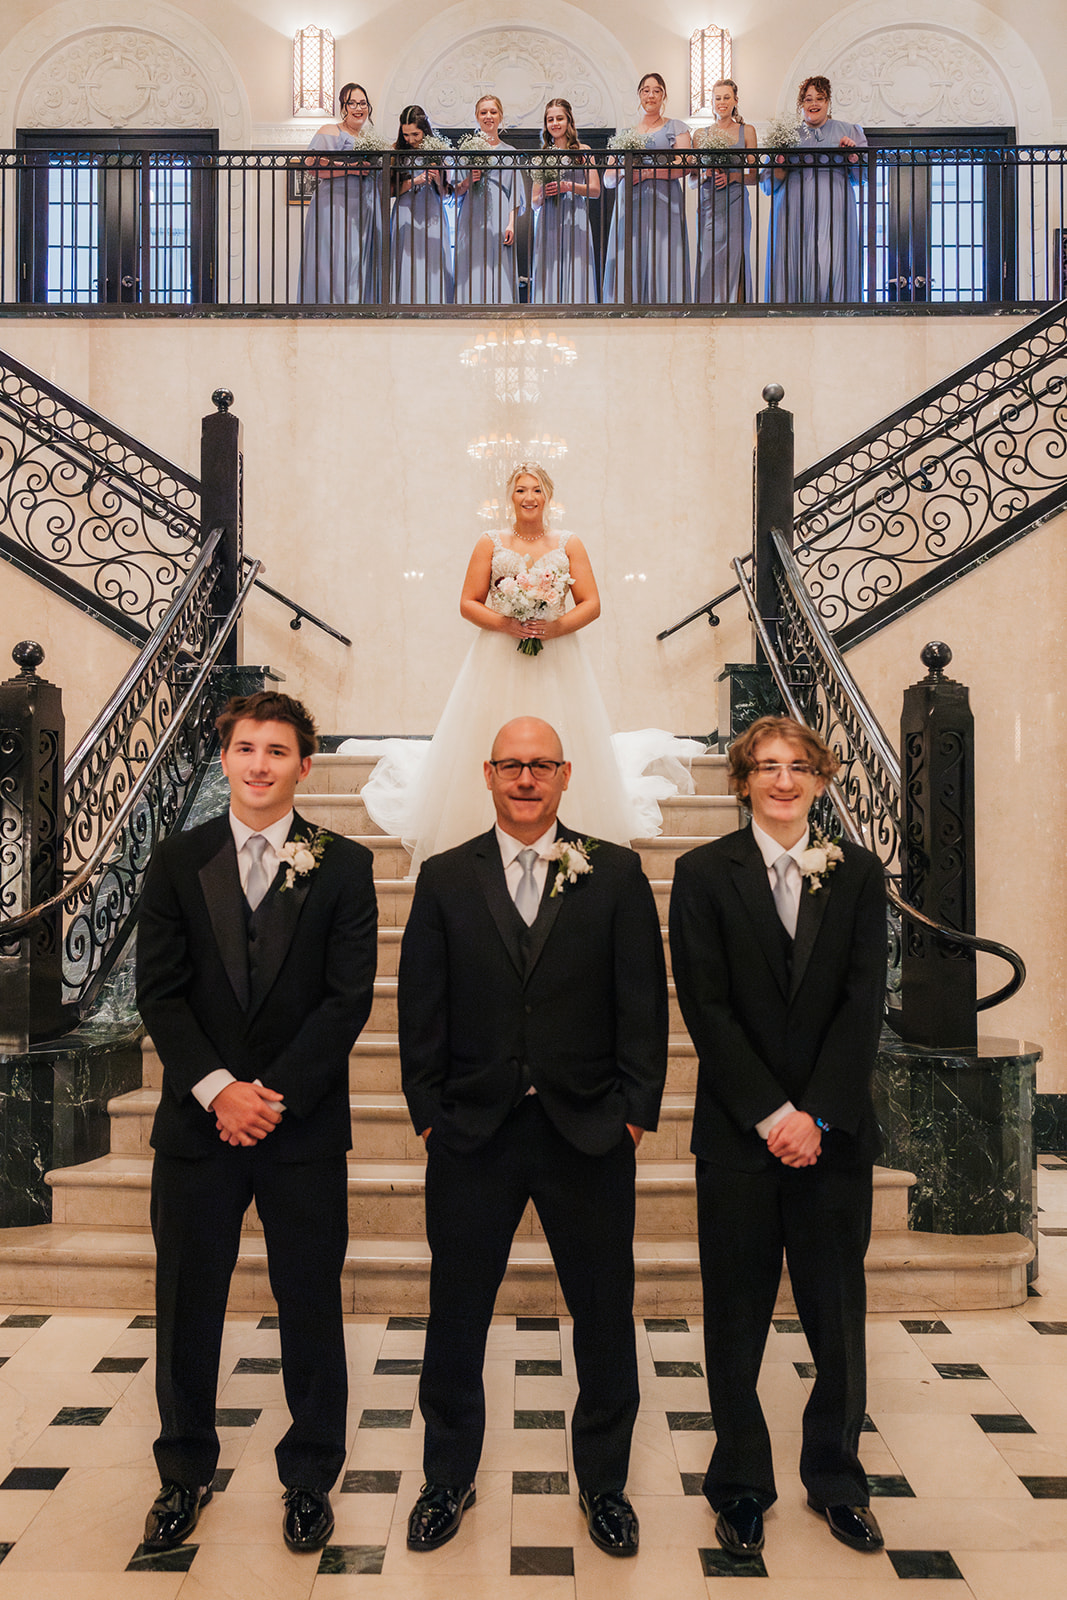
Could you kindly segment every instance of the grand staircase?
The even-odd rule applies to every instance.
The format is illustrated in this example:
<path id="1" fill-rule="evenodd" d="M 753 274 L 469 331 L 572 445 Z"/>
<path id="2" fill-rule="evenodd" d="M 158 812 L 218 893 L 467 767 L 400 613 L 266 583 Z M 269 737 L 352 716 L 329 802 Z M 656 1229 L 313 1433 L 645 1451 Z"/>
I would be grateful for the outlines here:
<path id="1" fill-rule="evenodd" d="M 371 1018 L 351 1055 L 350 1074 L 354 1145 L 349 1164 L 350 1242 L 344 1276 L 344 1308 L 351 1313 L 426 1311 L 429 1257 L 423 1229 L 423 1146 L 411 1126 L 400 1090 L 395 1001 L 400 942 L 413 887 L 403 876 L 409 860 L 398 839 L 382 836 L 367 816 L 359 792 L 373 762 L 361 756 L 319 755 L 297 804 L 303 815 L 323 827 L 360 838 L 374 851 L 380 922 L 378 975 Z M 110 1102 L 111 1154 L 48 1175 L 54 1196 L 52 1224 L 0 1232 L 0 1299 L 21 1304 L 151 1308 L 155 1259 L 149 1227 L 150 1130 L 160 1082 L 160 1062 L 146 1040 L 143 1088 Z M 688 1145 L 696 1076 L 696 1056 L 683 1026 L 672 986 L 670 1060 L 660 1128 L 641 1142 L 637 1172 L 636 1309 L 641 1316 L 700 1312 L 693 1167 Z M 907 1231 L 908 1174 L 876 1169 L 874 1233 L 867 1263 L 871 1310 L 922 1312 L 1012 1305 L 1025 1299 L 1028 1246 L 1019 1237 L 950 1238 Z M 693 760 L 696 795 L 665 801 L 663 836 L 636 842 L 665 926 L 674 861 L 680 853 L 737 825 L 737 805 L 726 793 L 724 758 L 712 755 Z M 514 1314 L 557 1314 L 566 1312 L 537 1217 L 529 1208 L 516 1238 L 497 1310 Z M 270 1310 L 272 1304 L 259 1219 L 249 1214 L 231 1297 L 232 1310 Z M 784 1285 L 779 1309 L 790 1310 L 788 1285 Z"/>

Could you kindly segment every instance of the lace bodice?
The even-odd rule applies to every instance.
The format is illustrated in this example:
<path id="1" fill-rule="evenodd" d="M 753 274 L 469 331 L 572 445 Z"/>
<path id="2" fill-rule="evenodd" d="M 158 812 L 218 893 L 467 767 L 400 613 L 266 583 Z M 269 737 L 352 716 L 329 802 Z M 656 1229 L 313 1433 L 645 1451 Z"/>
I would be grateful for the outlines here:
<path id="1" fill-rule="evenodd" d="M 544 570 L 560 572 L 568 576 L 570 571 L 566 545 L 569 534 L 559 533 L 555 547 L 545 552 L 534 561 L 529 564 L 519 551 L 504 546 L 499 530 L 491 533 L 494 550 L 492 561 L 490 587 L 485 603 L 491 609 L 501 612 L 504 608 L 499 604 L 495 591 L 495 585 L 501 578 L 518 575 L 525 571 L 535 573 Z M 564 610 L 562 606 L 546 609 L 545 615 L 558 616 Z"/>

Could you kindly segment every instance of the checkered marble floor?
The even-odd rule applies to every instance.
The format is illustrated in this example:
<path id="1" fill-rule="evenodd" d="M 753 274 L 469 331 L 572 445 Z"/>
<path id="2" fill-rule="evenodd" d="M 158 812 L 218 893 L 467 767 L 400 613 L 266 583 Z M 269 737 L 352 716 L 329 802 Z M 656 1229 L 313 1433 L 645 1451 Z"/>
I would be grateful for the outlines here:
<path id="1" fill-rule="evenodd" d="M 1041 1274 L 1027 1304 L 1008 1311 L 869 1318 L 869 1415 L 863 1453 L 888 1549 L 867 1557 L 841 1547 L 806 1506 L 796 1467 L 801 1413 L 811 1381 L 809 1353 L 797 1323 L 779 1319 L 770 1338 L 761 1385 L 775 1443 L 780 1499 L 766 1519 L 767 1548 L 757 1561 L 734 1563 L 719 1550 L 699 1486 L 713 1438 L 703 1379 L 701 1330 L 697 1318 L 644 1319 L 637 1325 L 643 1401 L 635 1438 L 629 1489 L 642 1522 L 642 1547 L 636 1560 L 616 1561 L 592 1547 L 578 1510 L 565 1421 L 576 1390 L 567 1320 L 499 1317 L 491 1330 L 486 1370 L 488 1429 L 476 1500 L 455 1540 L 434 1555 L 413 1555 L 404 1548 L 405 1518 L 420 1486 L 421 1426 L 415 1401 L 423 1333 L 418 1317 L 352 1318 L 347 1325 L 352 1384 L 350 1457 L 334 1498 L 337 1522 L 333 1543 L 319 1556 L 294 1556 L 282 1546 L 273 1446 L 286 1425 L 274 1318 L 238 1314 L 227 1321 L 219 1405 L 222 1453 L 215 1494 L 189 1544 L 164 1556 L 147 1557 L 137 1541 L 157 1480 L 153 1469 L 152 1318 L 123 1312 L 7 1310 L 0 1321 L 0 1600 L 124 1600 L 133 1595 L 159 1600 L 345 1600 L 495 1600 L 510 1593 L 538 1600 L 688 1600 L 737 1593 L 738 1579 L 759 1579 L 752 1593 L 768 1600 L 880 1600 L 892 1596 L 1018 1600 L 1057 1600 L 1067 1594 L 1067 1156 L 1046 1156 L 1040 1173 Z"/>

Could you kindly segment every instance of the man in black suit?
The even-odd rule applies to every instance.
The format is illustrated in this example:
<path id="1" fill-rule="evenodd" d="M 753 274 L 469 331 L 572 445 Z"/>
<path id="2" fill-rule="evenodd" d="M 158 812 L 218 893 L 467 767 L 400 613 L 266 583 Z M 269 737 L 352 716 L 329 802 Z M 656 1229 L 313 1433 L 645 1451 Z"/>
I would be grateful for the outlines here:
<path id="1" fill-rule="evenodd" d="M 425 1423 L 424 1486 L 409 1519 L 408 1548 L 432 1551 L 452 1537 L 472 1500 L 486 1421 L 482 1377 L 486 1337 L 515 1231 L 528 1199 L 536 1204 L 572 1320 L 579 1393 L 572 1420 L 573 1459 L 582 1509 L 594 1544 L 614 1555 L 633 1555 L 638 1545 L 638 1522 L 624 1491 L 639 1397 L 633 1320 L 635 1151 L 643 1130 L 655 1129 L 666 1069 L 667 1011 L 662 940 L 651 890 L 635 853 L 607 842 L 580 840 L 555 820 L 571 772 L 553 728 L 529 717 L 501 728 L 483 771 L 497 814 L 496 828 L 423 864 L 402 946 L 399 985 L 401 1076 L 414 1126 L 427 1142 L 426 1219 L 432 1258 L 429 1319 L 419 1397 Z"/>
<path id="2" fill-rule="evenodd" d="M 229 813 L 167 840 L 154 852 L 138 924 L 138 1002 L 164 1067 L 161 1097 L 153 1128 L 152 1223 L 156 1246 L 157 1398 L 162 1424 L 154 1453 L 163 1483 L 146 1521 L 145 1546 L 167 1550 L 191 1533 L 208 1498 L 219 1452 L 215 1412 L 224 1313 L 245 1211 L 254 1199 L 263 1227 L 271 1285 L 278 1307 L 284 1386 L 292 1422 L 275 1453 L 285 1491 L 283 1535 L 292 1550 L 318 1550 L 333 1530 L 329 1493 L 345 1457 L 347 1384 L 340 1283 L 347 1241 L 347 1152 L 351 1143 L 347 1055 L 369 1014 L 376 960 L 376 905 L 369 852 L 359 844 L 315 830 L 293 810 L 297 783 L 308 773 L 316 743 L 314 723 L 300 702 L 269 692 L 231 701 L 217 723 L 231 796 Z"/>
<path id="3" fill-rule="evenodd" d="M 850 844 L 830 845 L 809 830 L 808 811 L 836 770 L 838 760 L 817 734 L 788 718 L 762 718 L 730 750 L 730 780 L 751 809 L 752 826 L 689 851 L 677 864 L 670 910 L 671 959 L 680 1005 L 700 1060 L 693 1132 L 709 1393 L 716 1441 L 703 1489 L 717 1515 L 716 1534 L 726 1551 L 743 1558 L 763 1548 L 763 1513 L 776 1499 L 769 1434 L 755 1390 L 785 1255 L 798 1312 L 817 1370 L 805 1411 L 800 1468 L 810 1507 L 825 1516 L 834 1535 L 854 1549 L 882 1548 L 857 1447 L 865 1410 L 865 1254 L 870 1235 L 873 1165 L 879 1138 L 869 1090 L 884 1005 L 886 934 L 883 868 L 875 856 Z"/>

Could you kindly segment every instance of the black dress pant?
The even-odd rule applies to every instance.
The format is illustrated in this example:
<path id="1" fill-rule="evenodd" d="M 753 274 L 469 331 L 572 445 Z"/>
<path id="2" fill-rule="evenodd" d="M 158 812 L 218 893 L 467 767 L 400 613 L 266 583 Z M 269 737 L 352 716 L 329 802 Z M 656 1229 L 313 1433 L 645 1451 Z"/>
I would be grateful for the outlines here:
<path id="1" fill-rule="evenodd" d="M 245 1212 L 254 1198 L 264 1231 L 270 1281 L 278 1309 L 284 1391 L 293 1423 L 275 1449 L 281 1483 L 328 1492 L 344 1464 L 346 1443 L 347 1379 L 340 1282 L 347 1241 L 347 1161 L 343 1154 L 304 1164 L 268 1161 L 262 1143 L 250 1148 L 220 1147 L 219 1156 L 190 1160 L 156 1154 L 153 1168 L 151 1213 L 157 1256 L 157 1398 L 162 1428 L 154 1448 L 161 1479 L 192 1487 L 210 1484 L 220 1454 L 215 1417 L 224 1315 Z"/>
<path id="2" fill-rule="evenodd" d="M 707 1376 L 716 1443 L 704 1483 L 704 1492 L 716 1511 L 733 1498 L 751 1495 L 766 1509 L 776 1498 L 769 1434 L 757 1393 L 757 1383 L 785 1255 L 796 1305 L 816 1369 L 816 1379 L 804 1411 L 800 1474 L 815 1505 L 868 1505 L 868 1484 L 857 1454 L 866 1401 L 864 1259 L 871 1230 L 872 1172 L 870 1166 L 846 1170 L 774 1166 L 757 1173 L 737 1171 L 698 1159 L 696 1175 Z"/>
<path id="3" fill-rule="evenodd" d="M 482 1375 L 486 1338 L 513 1237 L 528 1199 L 532 1198 L 541 1219 L 573 1325 L 573 1345 L 579 1388 L 571 1429 L 574 1468 L 579 1487 L 591 1493 L 623 1490 L 626 1482 L 632 1433 L 640 1402 L 633 1317 L 634 1146 L 629 1133 L 605 1155 L 586 1155 L 574 1148 L 554 1128 L 535 1094 L 522 1099 L 490 1141 L 472 1153 L 459 1155 L 430 1134 L 426 1186 L 427 1233 L 432 1253 L 430 1309 L 419 1398 L 425 1423 L 424 1472 L 429 1482 L 461 1487 L 475 1479 L 486 1424 Z"/>

